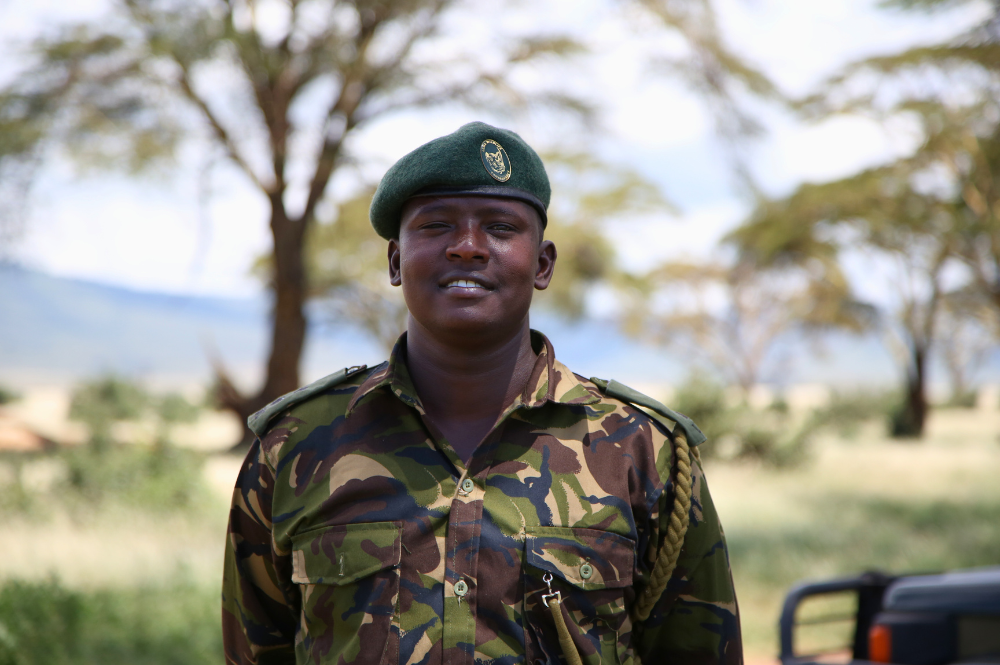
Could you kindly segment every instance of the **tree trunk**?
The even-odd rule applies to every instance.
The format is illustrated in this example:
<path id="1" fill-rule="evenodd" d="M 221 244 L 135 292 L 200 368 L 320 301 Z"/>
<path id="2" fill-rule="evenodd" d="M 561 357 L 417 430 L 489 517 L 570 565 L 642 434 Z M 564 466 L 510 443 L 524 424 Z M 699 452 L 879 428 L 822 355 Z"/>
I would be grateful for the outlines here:
<path id="1" fill-rule="evenodd" d="M 221 367 L 216 367 L 217 381 L 216 398 L 221 407 L 236 414 L 243 424 L 243 437 L 231 448 L 232 452 L 246 451 L 255 437 L 245 423 L 248 417 L 282 395 L 298 388 L 301 357 L 304 349 L 307 326 L 305 312 L 306 290 L 306 278 L 303 254 L 306 222 L 289 220 L 279 193 L 270 195 L 272 212 L 270 224 L 273 240 L 271 287 L 273 298 L 271 317 L 271 341 L 264 384 L 256 395 L 244 396 L 236 389 Z"/>
<path id="2" fill-rule="evenodd" d="M 903 405 L 892 415 L 891 434 L 894 438 L 922 439 L 926 419 L 928 406 L 926 396 L 926 371 L 927 349 L 920 346 L 915 346 L 911 358 L 912 364 L 907 373 Z"/>

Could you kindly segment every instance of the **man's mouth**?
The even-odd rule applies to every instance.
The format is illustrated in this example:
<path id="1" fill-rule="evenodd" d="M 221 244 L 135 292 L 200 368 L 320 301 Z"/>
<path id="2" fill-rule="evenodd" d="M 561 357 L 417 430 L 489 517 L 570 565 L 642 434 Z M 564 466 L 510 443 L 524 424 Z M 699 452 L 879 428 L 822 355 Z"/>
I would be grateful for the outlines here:
<path id="1" fill-rule="evenodd" d="M 444 284 L 445 288 L 477 289 L 486 290 L 490 290 L 487 286 L 471 279 L 453 279 Z"/>

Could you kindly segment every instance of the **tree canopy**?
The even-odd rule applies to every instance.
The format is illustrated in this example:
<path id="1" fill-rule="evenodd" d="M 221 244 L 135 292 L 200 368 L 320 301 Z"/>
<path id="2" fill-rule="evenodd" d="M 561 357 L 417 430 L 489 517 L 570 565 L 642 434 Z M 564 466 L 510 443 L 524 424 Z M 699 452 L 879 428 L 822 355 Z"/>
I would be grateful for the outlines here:
<path id="1" fill-rule="evenodd" d="M 260 388 L 245 395 L 230 379 L 221 362 L 217 364 L 219 403 L 243 417 L 299 385 L 299 366 L 306 338 L 306 301 L 311 295 L 354 286 L 327 284 L 310 284 L 309 260 L 317 270 L 335 254 L 319 252 L 307 261 L 306 239 L 343 232 L 317 229 L 319 205 L 329 199 L 333 177 L 365 162 L 350 140 L 362 128 L 397 112 L 459 104 L 500 118 L 551 110 L 580 118 L 593 128 L 600 94 L 585 98 L 560 88 L 557 76 L 536 83 L 544 64 L 570 60 L 587 52 L 580 40 L 554 24 L 507 31 L 498 26 L 474 40 L 464 39 L 455 20 L 475 14 L 475 4 L 454 0 L 109 0 L 107 13 L 99 19 L 63 25 L 31 42 L 22 72 L 0 90 L 0 183 L 8 231 L 33 177 L 54 153 L 69 154 L 86 167 L 130 172 L 181 164 L 184 150 L 195 143 L 237 169 L 267 203 L 272 246 L 264 265 L 272 298 L 272 329 L 264 380 Z M 727 47 L 718 30 L 712 0 L 621 0 L 637 13 L 637 23 L 680 36 L 690 57 L 654 63 L 664 75 L 681 75 L 715 110 L 723 135 L 736 136 L 754 129 L 740 102 L 742 95 L 770 95 L 774 92 L 766 78 Z M 603 271 L 599 238 L 592 234 L 594 249 L 567 246 L 567 263 L 586 283 Z M 343 200 L 332 202 L 345 213 L 365 199 L 364 184 Z M 569 308 L 580 308 L 581 288 L 566 283 Z M 579 222 L 564 242 L 585 239 L 583 224 Z M 629 193 L 625 182 L 617 195 Z"/>

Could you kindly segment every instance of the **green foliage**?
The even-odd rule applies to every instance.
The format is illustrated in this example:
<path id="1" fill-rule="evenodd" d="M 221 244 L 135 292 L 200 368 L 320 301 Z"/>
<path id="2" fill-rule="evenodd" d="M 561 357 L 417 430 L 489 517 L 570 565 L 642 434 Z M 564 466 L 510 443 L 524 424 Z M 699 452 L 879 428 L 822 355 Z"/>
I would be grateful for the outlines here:
<path id="1" fill-rule="evenodd" d="M 897 439 L 916 439 L 922 437 L 924 423 L 916 415 L 912 405 L 904 402 L 891 411 L 889 416 L 888 431 L 890 437 Z"/>
<path id="2" fill-rule="evenodd" d="M 894 413 L 898 410 L 901 399 L 898 391 L 873 391 L 856 390 L 849 392 L 834 392 L 826 406 L 815 411 L 814 416 L 818 426 L 829 428 L 842 438 L 851 439 L 856 438 L 863 423 L 875 420 L 888 423 Z"/>
<path id="3" fill-rule="evenodd" d="M 140 418 L 151 400 L 148 393 L 135 382 L 112 375 L 82 384 L 75 388 L 71 397 L 70 418 L 89 424 L 96 422 L 131 420 Z"/>
<path id="4" fill-rule="evenodd" d="M 968 389 L 951 395 L 947 401 L 946 406 L 957 408 L 972 409 L 976 407 L 978 402 L 978 390 L 974 389 Z"/>
<path id="5" fill-rule="evenodd" d="M 197 405 L 193 404 L 181 395 L 177 393 L 169 393 L 160 397 L 156 406 L 156 410 L 160 420 L 166 423 L 191 423 L 196 421 L 200 413 L 200 409 Z"/>
<path id="6" fill-rule="evenodd" d="M 30 515 L 36 513 L 38 508 L 38 497 L 26 487 L 23 481 L 22 471 L 24 464 L 24 459 L 20 456 L 5 456 L 6 467 L 9 477 L 6 482 L 0 483 L 0 515 Z"/>
<path id="7" fill-rule="evenodd" d="M 153 395 L 138 383 L 114 375 L 110 375 L 77 385 L 71 394 L 70 418 L 84 423 L 90 431 L 90 447 L 96 451 L 101 451 L 113 444 L 112 428 L 115 423 L 123 421 L 137 421 L 151 416 L 157 420 L 156 444 L 167 446 L 170 442 L 170 431 L 175 424 L 195 422 L 202 407 L 191 403 L 180 394 L 172 393 Z"/>
<path id="8" fill-rule="evenodd" d="M 216 663 L 222 659 L 221 633 L 218 616 L 218 589 L 199 587 L 180 578 L 161 586 L 150 585 L 121 589 L 114 588 L 83 591 L 68 589 L 55 580 L 42 582 L 7 580 L 0 587 L 0 665 L 104 665 L 108 663 L 127 663 L 139 665 L 188 665 Z"/>
<path id="9" fill-rule="evenodd" d="M 728 405 L 723 387 L 696 374 L 678 391 L 673 402 L 677 410 L 691 418 L 706 435 L 707 441 L 699 447 L 704 458 L 718 457 L 754 461 L 775 469 L 791 468 L 801 464 L 807 459 L 809 443 L 821 423 L 810 417 L 803 421 L 785 408 L 770 408 L 765 411 L 752 410 L 744 404 Z"/>
<path id="10" fill-rule="evenodd" d="M 70 419 L 82 422 L 87 426 L 90 432 L 90 446 L 96 450 L 102 450 L 111 444 L 111 428 L 115 422 L 125 420 L 137 420 L 142 416 L 150 401 L 150 395 L 137 383 L 112 375 L 78 385 L 72 392 L 69 415 Z"/>
<path id="11" fill-rule="evenodd" d="M 932 350 L 944 356 L 956 393 L 963 393 L 969 359 L 968 344 L 946 344 L 963 325 L 951 322 L 942 330 L 943 311 L 951 294 L 945 290 L 945 274 L 961 275 L 957 290 L 992 309 L 994 321 L 1000 308 L 1000 190 L 995 174 L 1000 171 L 1000 109 L 995 92 L 1000 76 L 1000 45 L 995 28 L 1000 9 L 994 2 L 991 14 L 975 29 L 956 38 L 851 63 L 802 103 L 802 108 L 820 118 L 849 112 L 881 118 L 904 118 L 919 125 L 922 135 L 916 149 L 892 162 L 830 182 L 804 185 L 780 200 L 762 201 L 748 221 L 729 238 L 744 256 L 765 268 L 815 265 L 833 282 L 842 280 L 841 255 L 862 248 L 893 261 L 900 269 L 892 281 L 898 291 L 894 303 L 881 309 L 876 318 L 906 377 L 907 401 L 890 415 L 890 431 L 900 437 L 920 437 L 923 431 L 926 370 Z M 965 0 L 885 0 L 880 6 L 927 12 L 961 5 Z M 971 314 L 955 310 L 955 321 Z"/>
<path id="12" fill-rule="evenodd" d="M 881 0 L 878 6 L 886 8 L 897 8 L 907 10 L 932 11 L 936 11 L 948 9 L 959 5 L 968 4 L 975 0 Z"/>
<path id="13" fill-rule="evenodd" d="M 727 406 L 724 392 L 722 386 L 700 374 L 693 374 L 683 384 L 674 397 L 672 403 L 675 409 L 692 419 L 707 437 L 706 442 L 701 446 L 703 454 L 710 456 L 714 454 L 718 442 L 734 431 L 735 426 L 734 421 L 738 411 Z"/>
<path id="14" fill-rule="evenodd" d="M 90 449 L 70 448 L 60 453 L 60 459 L 66 464 L 66 476 L 61 486 L 61 498 L 69 499 L 71 509 L 81 498 L 84 504 L 113 504 L 157 512 L 197 511 L 211 498 L 203 477 L 204 456 L 197 452 L 172 446 L 156 445 L 125 444 L 113 446 L 99 452 Z"/>
<path id="15" fill-rule="evenodd" d="M 21 394 L 5 386 L 0 385 L 0 406 L 15 402 L 21 399 Z"/>

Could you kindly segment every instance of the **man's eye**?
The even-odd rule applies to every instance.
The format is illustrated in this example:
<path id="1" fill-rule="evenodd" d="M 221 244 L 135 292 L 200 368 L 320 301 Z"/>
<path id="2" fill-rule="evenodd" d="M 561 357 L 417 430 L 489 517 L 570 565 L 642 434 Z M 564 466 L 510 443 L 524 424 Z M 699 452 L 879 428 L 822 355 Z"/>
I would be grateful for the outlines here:
<path id="1" fill-rule="evenodd" d="M 491 230 L 502 232 L 510 232 L 516 230 L 512 225 L 505 223 L 495 223 L 490 226 Z"/>

